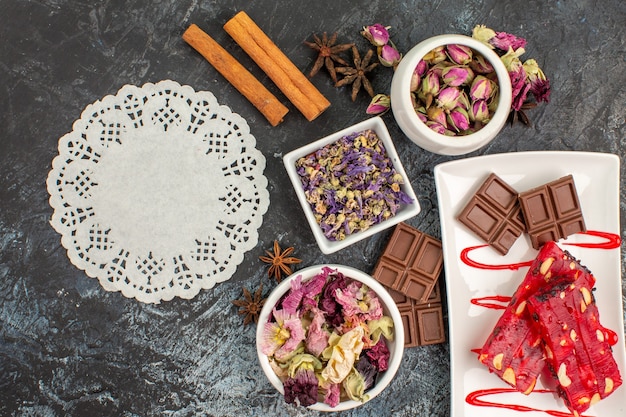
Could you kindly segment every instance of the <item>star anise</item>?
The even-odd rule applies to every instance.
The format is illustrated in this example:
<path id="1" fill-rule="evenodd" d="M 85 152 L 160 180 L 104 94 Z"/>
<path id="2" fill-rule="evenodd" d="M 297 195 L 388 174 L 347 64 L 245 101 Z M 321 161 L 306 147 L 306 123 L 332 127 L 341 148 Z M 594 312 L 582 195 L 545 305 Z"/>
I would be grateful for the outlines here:
<path id="1" fill-rule="evenodd" d="M 520 109 L 516 111 L 512 109 L 510 113 L 509 118 L 511 126 L 518 120 L 527 126 L 531 126 L 532 124 L 529 118 L 526 113 L 526 111 L 537 107 L 537 103 L 533 101 L 528 101 L 523 103 Z"/>
<path id="2" fill-rule="evenodd" d="M 374 97 L 374 91 L 372 86 L 366 75 L 376 67 L 379 63 L 375 62 L 370 64 L 370 60 L 375 52 L 370 48 L 362 60 L 356 46 L 352 46 L 352 50 L 354 63 L 354 67 L 340 67 L 336 68 L 337 72 L 344 75 L 344 78 L 335 84 L 336 87 L 340 87 L 345 85 L 352 84 L 352 93 L 351 98 L 354 102 L 358 93 L 362 86 L 371 97 Z"/>
<path id="3" fill-rule="evenodd" d="M 313 77 L 320 70 L 322 66 L 325 66 L 334 82 L 336 83 L 337 79 L 334 62 L 336 62 L 342 65 L 349 65 L 346 61 L 338 55 L 340 53 L 348 49 L 354 45 L 352 44 L 343 44 L 335 45 L 337 40 L 337 33 L 334 33 L 329 39 L 326 32 L 324 32 L 321 39 L 315 34 L 313 34 L 314 42 L 305 41 L 304 43 L 311 48 L 318 51 L 318 56 L 308 77 Z"/>
<path id="4" fill-rule="evenodd" d="M 292 274 L 291 264 L 297 264 L 303 262 L 299 259 L 294 257 L 288 257 L 294 251 L 294 247 L 289 247 L 282 252 L 278 242 L 274 240 L 273 253 L 267 250 L 266 251 L 267 256 L 260 256 L 259 259 L 264 262 L 270 264 L 268 272 L 269 278 L 273 275 L 278 282 L 280 282 L 283 274 L 289 275 Z"/>
<path id="5" fill-rule="evenodd" d="M 266 299 L 262 299 L 262 293 L 263 285 L 261 285 L 254 294 L 254 297 L 244 286 L 243 291 L 244 299 L 233 300 L 232 302 L 235 306 L 240 307 L 239 314 L 245 315 L 244 320 L 244 326 L 254 321 L 254 323 L 258 323 L 259 315 Z"/>

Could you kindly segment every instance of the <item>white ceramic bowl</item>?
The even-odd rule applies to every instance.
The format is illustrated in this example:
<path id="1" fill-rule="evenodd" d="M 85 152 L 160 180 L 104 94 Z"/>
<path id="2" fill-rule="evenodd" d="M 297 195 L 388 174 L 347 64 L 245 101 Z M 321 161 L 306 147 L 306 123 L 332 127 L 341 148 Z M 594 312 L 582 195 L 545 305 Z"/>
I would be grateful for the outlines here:
<path id="1" fill-rule="evenodd" d="M 261 352 L 260 343 L 264 325 L 270 317 L 273 308 L 284 294 L 290 289 L 291 283 L 298 276 L 302 276 L 302 280 L 306 281 L 321 273 L 325 266 L 341 273 L 345 276 L 364 283 L 377 294 L 382 304 L 384 314 L 392 318 L 394 325 L 394 336 L 393 341 L 388 341 L 390 356 L 387 370 L 380 374 L 377 383 L 367 392 L 368 402 L 381 393 L 392 381 L 400 365 L 404 349 L 404 328 L 400 313 L 392 297 L 382 285 L 371 276 L 357 269 L 347 266 L 330 264 L 328 265 L 319 265 L 308 267 L 296 272 L 281 282 L 272 292 L 267 299 L 260 313 L 256 334 L 256 340 L 257 354 L 262 368 L 270 382 L 280 393 L 284 395 L 283 383 L 275 373 L 270 365 L 268 357 Z M 341 401 L 335 408 L 320 402 L 307 407 L 310 409 L 321 411 L 342 411 L 357 407 L 365 403 L 353 400 Z"/>
<path id="2" fill-rule="evenodd" d="M 477 150 L 493 140 L 505 124 L 509 114 L 512 100 L 512 90 L 510 78 L 506 68 L 496 53 L 480 41 L 464 35 L 447 34 L 431 37 L 421 42 L 412 48 L 401 60 L 393 76 L 391 87 L 391 105 L 393 114 L 399 126 L 409 139 L 424 149 L 434 153 L 445 155 L 461 155 Z M 424 124 L 418 117 L 413 107 L 410 94 L 410 86 L 412 74 L 415 68 L 424 55 L 440 45 L 460 44 L 471 48 L 482 55 L 494 68 L 498 79 L 499 91 L 499 100 L 497 108 L 491 120 L 478 131 L 470 135 L 453 137 L 447 136 L 437 133 Z"/>
<path id="3" fill-rule="evenodd" d="M 385 124 L 380 117 L 373 117 L 346 128 L 286 154 L 283 158 L 284 165 L 295 190 L 297 196 L 319 247 L 324 254 L 329 254 L 335 252 L 363 239 L 397 224 L 414 216 L 420 212 L 419 202 L 407 176 Z M 306 198 L 303 186 L 296 169 L 296 161 L 302 157 L 306 156 L 331 143 L 338 141 L 341 137 L 369 129 L 374 130 L 382 141 L 397 173 L 401 174 L 405 183 L 401 185 L 401 189 L 414 201 L 410 204 L 402 205 L 394 216 L 370 227 L 366 230 L 347 235 L 345 239 L 334 241 L 327 238 L 316 220 L 313 212 Z"/>

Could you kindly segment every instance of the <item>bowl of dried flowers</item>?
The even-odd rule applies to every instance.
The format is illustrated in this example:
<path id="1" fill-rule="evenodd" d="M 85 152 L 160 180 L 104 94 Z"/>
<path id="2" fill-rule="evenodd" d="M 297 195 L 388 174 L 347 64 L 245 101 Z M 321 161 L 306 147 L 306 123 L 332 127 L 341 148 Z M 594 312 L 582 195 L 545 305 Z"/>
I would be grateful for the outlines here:
<path id="1" fill-rule="evenodd" d="M 282 157 L 285 167 L 318 245 L 323 253 L 330 254 L 414 216 L 420 212 L 420 206 L 399 158 L 386 126 L 380 117 L 373 117 L 290 152 Z"/>
<path id="2" fill-rule="evenodd" d="M 320 411 L 340 411 L 357 407 L 377 396 L 391 383 L 400 365 L 404 348 L 404 328 L 398 308 L 388 292 L 374 278 L 354 268 L 340 265 L 317 265 L 300 270 L 281 282 L 270 294 L 260 314 L 256 335 L 257 354 L 262 368 L 270 382 L 284 397 L 286 402 Z"/>
<path id="3" fill-rule="evenodd" d="M 512 86 L 508 71 L 501 58 L 484 42 L 466 35 L 447 34 L 432 37 L 420 42 L 409 51 L 399 63 L 393 77 L 391 87 L 391 107 L 397 123 L 410 140 L 426 150 L 442 155 L 461 155 L 477 150 L 493 140 L 505 124 L 511 110 L 512 98 Z"/>

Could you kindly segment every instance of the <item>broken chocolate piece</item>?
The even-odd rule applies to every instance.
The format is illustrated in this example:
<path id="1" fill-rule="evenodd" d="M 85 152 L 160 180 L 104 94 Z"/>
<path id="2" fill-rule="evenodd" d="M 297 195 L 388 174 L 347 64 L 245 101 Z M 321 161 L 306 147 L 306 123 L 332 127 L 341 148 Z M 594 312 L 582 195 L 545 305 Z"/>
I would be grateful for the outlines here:
<path id="1" fill-rule="evenodd" d="M 387 287 L 400 292 L 408 297 L 423 303 L 428 300 L 441 272 L 443 265 L 443 255 L 441 241 L 431 236 L 421 232 L 405 223 L 401 223 L 396 226 L 392 235 L 372 274 L 374 278 Z"/>
<path id="2" fill-rule="evenodd" d="M 527 229 L 533 248 L 538 249 L 545 243 L 549 241 L 556 241 L 578 232 L 586 231 L 586 228 L 575 185 L 572 174 L 519 194 L 519 201 Z"/>
<path id="3" fill-rule="evenodd" d="M 508 184 L 495 174 L 490 174 L 457 217 L 459 221 L 465 225 L 501 254 L 506 255 L 513 244 L 525 230 L 525 226 L 518 201 L 518 193 Z"/>

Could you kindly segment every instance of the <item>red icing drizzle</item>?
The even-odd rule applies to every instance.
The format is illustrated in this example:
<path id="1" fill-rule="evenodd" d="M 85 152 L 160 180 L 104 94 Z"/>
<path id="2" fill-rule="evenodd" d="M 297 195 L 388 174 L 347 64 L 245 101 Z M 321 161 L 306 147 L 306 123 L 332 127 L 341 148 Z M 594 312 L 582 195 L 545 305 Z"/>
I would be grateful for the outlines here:
<path id="1" fill-rule="evenodd" d="M 586 248 L 609 249 L 614 249 L 620 247 L 621 243 L 621 239 L 619 235 L 611 233 L 598 231 L 591 231 L 589 230 L 585 232 L 578 232 L 581 234 L 603 238 L 604 241 L 593 243 L 564 243 L 564 245 L 568 245 Z"/>
<path id="2" fill-rule="evenodd" d="M 512 393 L 518 393 L 514 388 L 490 388 L 492 389 L 479 390 L 469 393 L 466 398 L 466 402 L 471 405 L 485 407 L 489 407 L 502 408 L 520 412 L 543 412 L 551 416 L 558 417 L 572 417 L 572 413 L 553 410 L 543 410 L 526 406 L 513 404 L 508 404 L 486 401 L 480 398 L 485 396 L 492 395 Z M 534 393 L 545 393 L 554 394 L 555 391 L 543 389 L 537 389 L 532 392 Z"/>
<path id="3" fill-rule="evenodd" d="M 465 248 L 461 251 L 460 258 L 463 263 L 474 268 L 486 270 L 502 270 L 506 269 L 515 270 L 532 265 L 532 260 L 508 264 L 487 264 L 476 261 L 470 258 L 470 252 L 481 248 L 488 247 L 488 244 L 484 244 Z M 562 244 L 567 245 L 595 249 L 614 249 L 620 247 L 621 243 L 621 239 L 619 235 L 612 233 L 588 230 L 588 231 L 579 233 L 602 238 L 605 240 L 599 242 L 579 243 L 569 243 L 565 242 Z"/>
<path id="4" fill-rule="evenodd" d="M 483 307 L 493 309 L 505 309 L 508 303 L 510 302 L 511 298 L 510 296 L 495 295 L 493 296 L 488 296 L 477 298 L 472 298 L 470 301 L 472 304 Z"/>
<path id="5" fill-rule="evenodd" d="M 490 270 L 501 270 L 505 269 L 516 270 L 523 267 L 531 265 L 532 261 L 523 262 L 519 263 L 494 265 L 481 263 L 473 260 L 469 257 L 469 253 L 474 250 L 489 246 L 490 245 L 484 244 L 482 245 L 475 246 L 464 248 L 461 252 L 460 257 L 462 262 L 471 267 L 479 269 Z"/>

